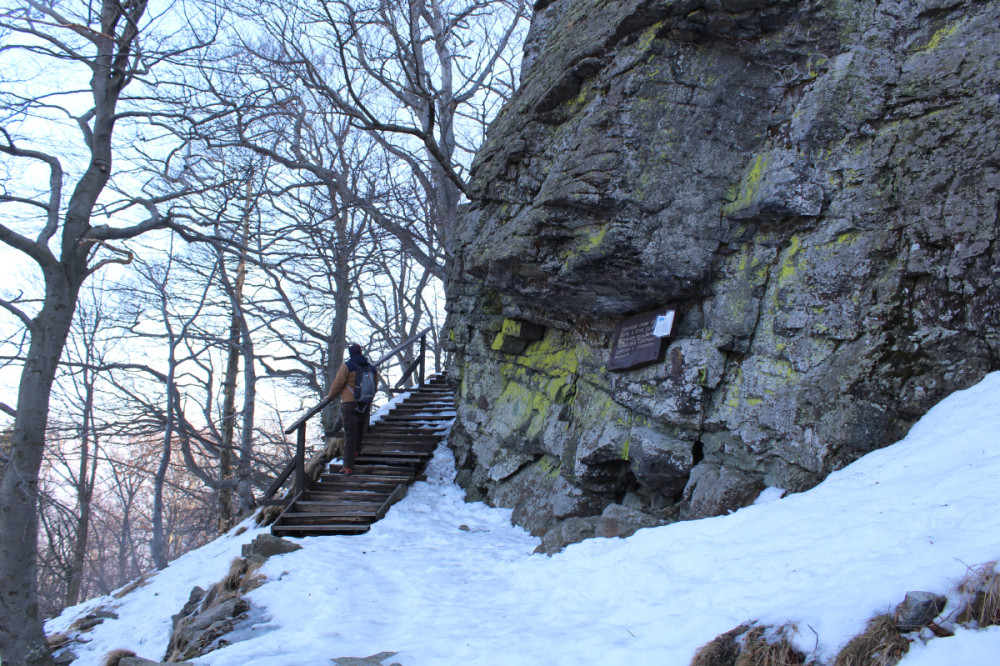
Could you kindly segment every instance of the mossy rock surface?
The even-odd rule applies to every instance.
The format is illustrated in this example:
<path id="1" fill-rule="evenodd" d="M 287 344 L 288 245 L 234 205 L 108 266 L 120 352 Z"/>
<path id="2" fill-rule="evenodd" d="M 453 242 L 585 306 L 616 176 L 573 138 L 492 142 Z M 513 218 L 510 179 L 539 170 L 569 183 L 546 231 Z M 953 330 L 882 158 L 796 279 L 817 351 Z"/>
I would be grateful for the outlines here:
<path id="1" fill-rule="evenodd" d="M 553 493 L 588 499 L 573 511 L 598 512 L 625 499 L 661 517 L 704 514 L 684 492 L 699 464 L 744 475 L 747 488 L 807 489 L 860 455 L 900 439 L 914 421 L 950 392 L 970 386 L 1000 365 L 1000 164 L 1000 4 L 888 0 L 741 0 L 725 3 L 647 0 L 555 0 L 538 6 L 526 45 L 521 86 L 497 118 L 473 165 L 470 204 L 449 235 L 449 248 L 459 267 L 448 284 L 449 348 L 462 387 L 452 444 L 471 494 L 509 507 L 535 505 L 541 518 L 519 510 L 516 519 L 536 529 L 563 513 Z M 630 315 L 669 305 L 678 315 L 664 363 L 614 374 L 605 370 L 615 326 Z M 750 490 L 731 496 L 729 511 L 745 501 Z"/>

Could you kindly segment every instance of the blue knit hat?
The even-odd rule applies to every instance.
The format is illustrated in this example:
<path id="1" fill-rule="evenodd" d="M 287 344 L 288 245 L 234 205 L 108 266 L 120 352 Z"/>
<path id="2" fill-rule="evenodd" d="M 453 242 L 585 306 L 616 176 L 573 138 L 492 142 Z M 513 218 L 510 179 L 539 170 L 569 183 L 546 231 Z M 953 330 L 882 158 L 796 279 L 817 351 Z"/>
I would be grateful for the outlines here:
<path id="1" fill-rule="evenodd" d="M 349 354 L 352 359 L 357 356 L 361 356 L 363 353 L 362 347 L 358 344 L 351 344 L 348 348 Z"/>

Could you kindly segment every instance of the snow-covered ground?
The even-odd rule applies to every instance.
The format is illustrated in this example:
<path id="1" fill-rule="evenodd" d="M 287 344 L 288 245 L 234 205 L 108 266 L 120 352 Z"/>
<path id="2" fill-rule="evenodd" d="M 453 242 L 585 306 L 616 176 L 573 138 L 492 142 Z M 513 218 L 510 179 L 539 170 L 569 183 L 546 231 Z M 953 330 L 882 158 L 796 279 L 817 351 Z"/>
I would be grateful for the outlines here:
<path id="1" fill-rule="evenodd" d="M 531 553 L 540 541 L 510 523 L 510 512 L 463 501 L 463 491 L 453 483 L 453 458 L 443 446 L 428 467 L 428 481 L 414 484 L 406 498 L 366 535 L 299 539 L 303 550 L 271 558 L 261 570 L 270 581 L 250 594 L 251 618 L 235 643 L 195 661 L 216 666 L 329 664 L 332 658 L 398 652 L 391 660 L 402 664 L 646 664 L 685 666 L 700 645 L 748 620 L 796 625 L 798 647 L 825 662 L 874 615 L 892 610 L 908 590 L 950 592 L 973 566 L 1000 557 L 1000 372 L 970 389 L 953 395 L 934 408 L 901 442 L 871 454 L 833 475 L 811 491 L 778 499 L 774 490 L 763 501 L 731 515 L 643 530 L 628 539 L 591 539 L 552 557 Z M 222 577 L 242 546 L 263 530 L 255 527 L 238 536 L 228 535 L 180 558 L 124 599 L 97 599 L 68 610 L 46 627 L 57 632 L 86 611 L 100 605 L 114 608 L 121 619 L 106 621 L 87 635 L 92 641 L 76 648 L 81 665 L 98 664 L 106 651 L 126 647 L 147 658 L 161 659 L 169 638 L 170 616 L 180 610 L 194 585 L 207 587 Z M 1000 661 L 1000 627 L 914 644 L 902 666 L 997 665 Z"/>

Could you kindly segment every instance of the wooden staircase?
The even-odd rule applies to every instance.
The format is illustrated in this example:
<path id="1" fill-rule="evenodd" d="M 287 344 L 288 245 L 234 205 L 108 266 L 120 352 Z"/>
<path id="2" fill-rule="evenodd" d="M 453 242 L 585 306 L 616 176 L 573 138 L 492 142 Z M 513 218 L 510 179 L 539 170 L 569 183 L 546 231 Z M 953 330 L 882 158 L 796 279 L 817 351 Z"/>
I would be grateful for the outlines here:
<path id="1" fill-rule="evenodd" d="M 277 536 L 351 535 L 367 532 L 372 524 L 381 519 L 392 505 L 404 496 L 409 485 L 418 475 L 448 431 L 454 419 L 454 394 L 444 377 L 439 376 L 431 379 L 404 399 L 378 421 L 372 424 L 364 440 L 361 453 L 356 457 L 353 475 L 339 474 L 341 465 L 334 465 L 289 505 L 272 525 L 271 532 Z"/>

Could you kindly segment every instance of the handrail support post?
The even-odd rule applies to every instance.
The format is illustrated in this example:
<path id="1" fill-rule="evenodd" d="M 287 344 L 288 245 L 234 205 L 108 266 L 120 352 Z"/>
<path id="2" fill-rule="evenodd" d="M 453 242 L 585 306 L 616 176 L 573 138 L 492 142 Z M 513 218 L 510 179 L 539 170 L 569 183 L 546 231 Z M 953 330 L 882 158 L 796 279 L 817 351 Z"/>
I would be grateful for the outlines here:
<path id="1" fill-rule="evenodd" d="M 306 424 L 302 423 L 298 429 L 296 448 L 295 470 L 296 478 L 296 486 L 295 495 L 305 492 L 305 465 L 304 460 L 305 454 Z"/>
<path id="2" fill-rule="evenodd" d="M 420 339 L 420 352 L 419 377 L 418 388 L 424 384 L 425 380 L 425 364 L 426 342 L 426 332 Z"/>

